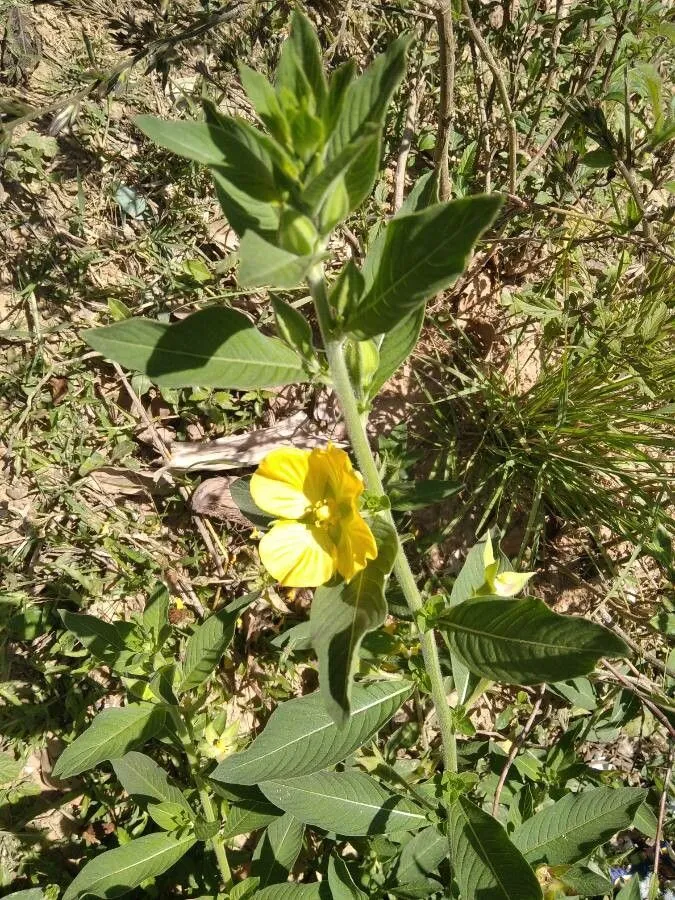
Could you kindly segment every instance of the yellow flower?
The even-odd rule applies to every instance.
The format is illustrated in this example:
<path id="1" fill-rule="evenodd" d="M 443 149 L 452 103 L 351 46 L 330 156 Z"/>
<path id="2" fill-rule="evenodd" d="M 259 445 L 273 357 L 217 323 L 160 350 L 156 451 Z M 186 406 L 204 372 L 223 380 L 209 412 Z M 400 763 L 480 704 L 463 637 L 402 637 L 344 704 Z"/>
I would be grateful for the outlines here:
<path id="1" fill-rule="evenodd" d="M 489 593 L 500 596 L 509 597 L 514 596 L 522 590 L 535 573 L 531 572 L 522 572 L 506 571 L 499 573 L 499 562 L 495 560 L 491 537 L 488 531 L 483 553 L 483 561 L 485 569 L 485 585 Z"/>
<path id="2" fill-rule="evenodd" d="M 377 546 L 371 530 L 359 513 L 358 501 L 364 489 L 360 474 L 354 471 L 347 453 L 329 443 L 326 448 L 319 448 L 308 451 L 292 448 L 274 450 L 266 456 L 251 479 L 250 489 L 253 500 L 262 510 L 277 518 L 260 542 L 259 551 L 263 565 L 283 585 L 289 587 L 316 587 L 329 581 L 337 571 L 347 582 L 377 556 Z"/>

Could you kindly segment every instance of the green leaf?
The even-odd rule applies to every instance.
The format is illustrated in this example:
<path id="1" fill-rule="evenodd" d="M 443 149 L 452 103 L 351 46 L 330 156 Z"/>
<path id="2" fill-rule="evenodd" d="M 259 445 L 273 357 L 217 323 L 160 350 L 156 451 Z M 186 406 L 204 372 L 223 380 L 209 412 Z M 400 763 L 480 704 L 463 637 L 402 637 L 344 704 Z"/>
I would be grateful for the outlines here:
<path id="1" fill-rule="evenodd" d="M 63 895 L 63 900 L 76 900 L 88 896 L 104 898 L 115 898 L 123 895 L 147 880 L 163 873 L 176 863 L 195 843 L 195 837 L 190 834 L 179 835 L 175 832 L 160 832 L 141 837 L 117 848 L 99 855 L 85 865 Z"/>
<path id="2" fill-rule="evenodd" d="M 320 772 L 291 779 L 264 781 L 260 786 L 263 792 L 273 803 L 307 824 L 346 836 L 356 836 L 370 834 L 381 834 L 398 830 L 415 830 L 429 823 L 421 809 L 410 801 L 385 789 L 371 776 L 356 771 L 340 772 Z"/>
<path id="3" fill-rule="evenodd" d="M 230 492 L 233 500 L 242 513 L 258 528 L 264 530 L 268 529 L 273 518 L 258 507 L 253 500 L 250 491 L 250 486 L 251 476 L 235 479 L 230 486 Z"/>
<path id="4" fill-rule="evenodd" d="M 227 176 L 226 170 L 211 167 L 210 172 L 218 201 L 229 224 L 240 238 L 248 231 L 252 231 L 260 235 L 264 239 L 272 241 L 276 240 L 280 221 L 280 209 L 278 204 L 274 204 L 251 197 L 243 191 Z"/>
<path id="5" fill-rule="evenodd" d="M 461 490 L 463 486 L 449 481 L 436 479 L 404 482 L 392 482 L 387 485 L 387 495 L 390 500 L 392 509 L 399 511 L 406 511 L 423 509 L 447 499 L 455 495 Z"/>
<path id="6" fill-rule="evenodd" d="M 612 884 L 608 879 L 587 868 L 577 866 L 564 869 L 564 873 L 553 870 L 552 874 L 574 893 L 582 897 L 597 897 L 612 896 Z"/>
<path id="7" fill-rule="evenodd" d="M 261 799 L 252 798 L 231 804 L 222 836 L 225 841 L 234 837 L 254 831 L 267 826 L 277 818 L 283 815 L 282 811 L 270 803 L 261 793 Z"/>
<path id="8" fill-rule="evenodd" d="M 368 123 L 356 137 L 343 147 L 307 185 L 302 193 L 302 201 L 308 205 L 313 212 L 317 212 L 338 184 L 343 181 L 349 202 L 337 220 L 342 220 L 355 209 L 369 192 L 372 186 L 371 158 L 374 151 L 379 164 L 379 145 L 380 129 L 373 123 Z M 368 184 L 365 194 L 362 189 Z"/>
<path id="9" fill-rule="evenodd" d="M 165 802 L 174 804 L 185 812 L 190 819 L 194 819 L 194 814 L 190 805 L 180 789 L 170 784 L 167 773 L 151 758 L 140 752 L 132 751 L 123 756 L 112 760 L 112 767 L 118 779 L 127 793 L 135 798 L 145 801 Z"/>
<path id="10" fill-rule="evenodd" d="M 45 896 L 40 888 L 33 888 L 11 893 L 11 894 L 5 896 L 4 900 L 44 900 Z"/>
<path id="11" fill-rule="evenodd" d="M 96 656 L 104 659 L 110 655 L 110 651 L 125 651 L 127 647 L 122 636 L 114 624 L 110 623 L 91 615 L 72 613 L 66 610 L 60 610 L 59 613 L 65 627 L 77 638 L 80 643 Z"/>
<path id="12" fill-rule="evenodd" d="M 536 876 L 517 848 L 510 841 L 504 829 L 498 821 L 480 809 L 465 797 L 460 797 L 451 808 L 449 820 L 449 835 L 454 876 L 459 886 L 461 895 L 466 898 L 489 898 L 493 900 L 542 900 L 542 891 Z"/>
<path id="13" fill-rule="evenodd" d="M 280 200 L 280 192 L 275 182 L 273 170 L 274 159 L 269 147 L 269 139 L 241 120 L 219 115 L 218 123 L 163 120 L 149 116 L 138 116 L 134 123 L 157 144 L 181 156 L 218 169 L 228 181 L 234 185 L 238 192 L 260 201 L 271 202 Z"/>
<path id="14" fill-rule="evenodd" d="M 331 900 L 367 900 L 367 895 L 357 887 L 345 862 L 333 852 L 329 858 L 327 878 L 331 897 Z"/>
<path id="15" fill-rule="evenodd" d="M 402 318 L 385 334 L 379 347 L 379 363 L 378 368 L 370 383 L 369 390 L 369 397 L 374 397 L 385 383 L 398 369 L 415 347 L 420 334 L 425 314 L 425 306 L 423 303 L 420 307 Z"/>
<path id="16" fill-rule="evenodd" d="M 217 780 L 234 784 L 253 785 L 271 778 L 281 779 L 315 772 L 340 762 L 371 738 L 394 714 L 411 693 L 413 685 L 400 679 L 354 686 L 352 697 L 352 715 L 346 727 L 339 730 L 326 711 L 320 692 L 284 702 L 273 713 L 264 729 L 247 750 L 232 755 L 219 764 L 210 777 Z"/>
<path id="17" fill-rule="evenodd" d="M 239 282 L 242 287 L 249 288 L 264 286 L 272 286 L 278 288 L 292 288 L 298 286 L 311 266 L 317 261 L 314 256 L 298 256 L 267 242 L 253 231 L 246 231 L 242 238 L 239 249 L 240 257 Z"/>
<path id="18" fill-rule="evenodd" d="M 611 167 L 615 164 L 615 160 L 613 154 L 607 150 L 597 149 L 587 153 L 581 158 L 580 163 L 592 169 L 603 169 Z"/>
<path id="19" fill-rule="evenodd" d="M 316 111 L 321 112 L 327 95 L 327 88 L 320 47 L 317 36 L 308 18 L 296 9 L 292 16 L 290 35 L 283 45 L 276 76 L 277 89 L 286 89 L 292 95 L 301 98 L 309 87 L 313 98 Z"/>
<path id="20" fill-rule="evenodd" d="M 159 733 L 164 727 L 166 714 L 164 707 L 148 704 L 132 704 L 125 707 L 105 709 L 94 718 L 89 728 L 78 737 L 66 748 L 57 761 L 53 773 L 56 778 L 67 779 L 86 771 L 102 762 L 122 756 L 132 748 L 143 744 Z"/>
<path id="21" fill-rule="evenodd" d="M 82 334 L 83 339 L 98 352 L 128 368 L 144 373 L 160 386 L 173 388 L 199 386 L 209 388 L 249 390 L 306 381 L 300 358 L 282 342 L 262 335 L 245 315 L 230 309 L 213 306 L 193 314 L 181 321 L 170 325 L 143 318 L 134 318 L 102 328 L 85 330 Z"/>
<path id="22" fill-rule="evenodd" d="M 640 879 L 639 875 L 633 875 L 626 883 L 616 895 L 615 900 L 641 900 Z"/>
<path id="23" fill-rule="evenodd" d="M 512 841 L 532 865 L 544 862 L 550 865 L 573 863 L 586 857 L 597 847 L 603 844 L 619 831 L 631 825 L 636 812 L 646 797 L 647 791 L 636 788 L 618 788 L 600 787 L 565 796 L 554 804 L 546 807 L 518 827 L 512 834 Z"/>
<path id="24" fill-rule="evenodd" d="M 384 243 L 374 262 L 367 256 L 364 267 L 365 292 L 345 327 L 360 337 L 374 336 L 390 330 L 408 314 L 422 305 L 433 294 L 449 286 L 465 269 L 469 255 L 477 239 L 493 221 L 502 203 L 502 198 L 497 194 L 472 196 L 447 203 L 436 204 L 409 215 L 394 217 L 385 228 Z"/>
<path id="25" fill-rule="evenodd" d="M 435 872 L 440 864 L 449 854 L 448 838 L 444 835 L 434 826 L 430 826 L 418 832 L 404 846 L 395 868 L 390 877 L 391 884 L 403 887 L 409 884 L 421 884 L 429 881 L 428 877 Z"/>
<path id="26" fill-rule="evenodd" d="M 272 302 L 278 334 L 288 345 L 306 361 L 316 361 L 311 327 L 308 321 L 298 309 L 274 295 Z"/>
<path id="27" fill-rule="evenodd" d="M 270 82 L 260 73 L 240 62 L 238 66 L 240 78 L 245 91 L 259 118 L 266 126 L 272 135 L 283 145 L 288 145 L 290 138 L 290 130 L 276 93 Z"/>
<path id="28" fill-rule="evenodd" d="M 348 583 L 328 584 L 316 589 L 311 609 L 310 622 L 312 641 L 318 657 L 320 690 L 328 713 L 341 729 L 349 721 L 354 674 L 358 666 L 358 654 L 363 637 L 383 624 L 388 613 L 384 591 L 386 580 L 393 566 L 398 549 L 396 534 L 389 524 L 379 518 L 371 523 L 378 546 L 378 556 L 372 561 Z"/>
<path id="29" fill-rule="evenodd" d="M 178 689 L 179 693 L 184 693 L 201 685 L 213 672 L 232 639 L 237 620 L 245 609 L 259 597 L 260 591 L 247 594 L 210 616 L 196 628 L 187 641 L 183 663 L 183 678 Z"/>
<path id="30" fill-rule="evenodd" d="M 626 656 L 629 652 L 624 642 L 603 627 L 582 618 L 560 615 L 551 611 L 542 600 L 535 598 L 509 599 L 489 596 L 465 601 L 443 613 L 438 620 L 451 648 L 472 672 L 485 678 L 511 684 L 533 684 L 565 680 L 589 673 L 602 656 L 615 657 Z"/>
<path id="31" fill-rule="evenodd" d="M 251 867 L 251 876 L 259 878 L 260 887 L 264 888 L 270 883 L 285 882 L 302 849 L 305 826 L 287 812 L 270 823 L 254 851 Z"/>
<path id="32" fill-rule="evenodd" d="M 272 885 L 262 889 L 254 895 L 256 900 L 320 900 L 321 896 L 320 885 L 317 883 L 305 884 L 284 884 Z"/>
<path id="33" fill-rule="evenodd" d="M 144 626 L 151 634 L 155 650 L 159 650 L 171 634 L 171 627 L 168 620 L 168 614 L 170 603 L 170 597 L 166 586 L 161 583 L 157 583 L 146 604 L 142 616 L 142 621 Z"/>
<path id="34" fill-rule="evenodd" d="M 0 787 L 6 786 L 12 784 L 20 775 L 23 769 L 23 763 L 16 760 L 9 754 L 4 752 L 0 752 Z"/>
<path id="35" fill-rule="evenodd" d="M 362 151 L 362 156 L 357 165 L 352 165 L 345 173 L 345 185 L 353 209 L 371 192 L 379 170 L 381 136 L 386 112 L 392 97 L 406 71 L 406 53 L 411 40 L 410 35 L 402 35 L 390 45 L 384 54 L 380 55 L 360 77 L 350 82 L 344 93 L 342 107 L 329 140 L 327 155 L 327 163 L 336 158 L 349 144 L 358 140 L 374 128 L 376 136 L 366 144 Z"/>

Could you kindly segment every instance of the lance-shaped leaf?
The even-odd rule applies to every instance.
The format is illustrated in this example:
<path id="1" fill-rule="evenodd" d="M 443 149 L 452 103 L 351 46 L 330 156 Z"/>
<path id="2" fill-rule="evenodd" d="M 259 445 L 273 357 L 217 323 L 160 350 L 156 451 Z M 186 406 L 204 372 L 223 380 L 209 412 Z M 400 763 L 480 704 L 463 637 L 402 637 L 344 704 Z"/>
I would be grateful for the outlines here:
<path id="1" fill-rule="evenodd" d="M 428 821 L 422 809 L 402 796 L 393 793 L 383 787 L 373 777 L 361 772 L 349 771 L 345 772 L 321 772 L 295 778 L 262 782 L 260 788 L 270 801 L 306 824 L 347 836 L 357 836 L 371 834 L 381 834 L 399 830 L 415 830 L 426 825 Z"/>
<path id="2" fill-rule="evenodd" d="M 116 775 L 125 791 L 130 795 L 140 800 L 174 804 L 185 812 L 189 818 L 194 818 L 194 814 L 186 798 L 179 788 L 169 783 L 168 775 L 154 760 L 142 753 L 136 751 L 132 751 L 112 761 L 112 765 Z"/>
<path id="3" fill-rule="evenodd" d="M 379 347 L 379 364 L 368 388 L 369 397 L 374 397 L 387 380 L 392 376 L 407 358 L 414 348 L 420 335 L 425 313 L 425 307 L 423 303 L 419 308 L 405 316 L 385 334 Z"/>
<path id="4" fill-rule="evenodd" d="M 542 891 L 536 876 L 520 852 L 509 839 L 504 829 L 498 821 L 464 797 L 460 797 L 450 810 L 449 833 L 453 874 L 459 886 L 462 898 L 489 898 L 493 900 L 542 900 Z"/>
<path id="5" fill-rule="evenodd" d="M 433 294 L 449 286 L 464 271 L 471 251 L 477 239 L 493 221 L 502 202 L 500 195 L 478 195 L 446 203 L 436 204 L 409 215 L 394 217 L 386 227 L 383 246 L 372 263 L 367 256 L 364 267 L 365 291 L 345 327 L 361 338 L 378 335 L 391 329 L 403 318 L 422 305 Z"/>
<path id="6" fill-rule="evenodd" d="M 216 167 L 244 194 L 260 201 L 271 202 L 280 200 L 280 192 L 275 182 L 273 169 L 274 161 L 274 145 L 270 145 L 270 139 L 261 134 L 244 121 L 225 116 L 219 117 L 218 123 L 163 120 L 149 116 L 136 117 L 135 124 L 157 144 L 177 154 L 209 166 Z"/>
<path id="7" fill-rule="evenodd" d="M 232 639 L 237 620 L 244 610 L 259 597 L 259 592 L 253 592 L 245 595 L 222 609 L 211 615 L 197 627 L 187 642 L 183 664 L 183 678 L 179 687 L 180 693 L 193 689 L 201 685 L 215 669 Z"/>
<path id="8" fill-rule="evenodd" d="M 289 813 L 285 813 L 270 824 L 261 838 L 255 850 L 251 867 L 251 876 L 259 878 L 259 886 L 263 888 L 270 884 L 286 881 L 288 876 L 300 853 L 304 836 L 305 826 Z"/>
<path id="9" fill-rule="evenodd" d="M 165 707 L 149 704 L 132 704 L 126 707 L 105 709 L 95 717 L 88 729 L 71 743 L 60 756 L 54 768 L 54 776 L 63 779 L 72 777 L 86 771 L 104 761 L 120 757 L 133 748 L 142 745 L 156 735 L 164 728 L 166 715 Z"/>
<path id="10" fill-rule="evenodd" d="M 367 900 L 367 895 L 357 887 L 353 880 L 351 873 L 345 862 L 334 853 L 329 857 L 328 872 L 328 886 L 330 890 L 331 900 Z"/>
<path id="11" fill-rule="evenodd" d="M 92 655 L 117 670 L 140 675 L 143 671 L 142 660 L 136 650 L 130 649 L 125 640 L 135 631 L 133 623 L 122 621 L 109 623 L 91 615 L 73 613 L 61 609 L 60 614 L 64 625 Z"/>
<path id="12" fill-rule="evenodd" d="M 161 386 L 174 388 L 195 386 L 249 390 L 299 382 L 306 379 L 300 358 L 282 342 L 265 336 L 243 315 L 233 310 L 214 306 L 195 313 L 181 321 L 170 325 L 143 318 L 133 318 L 102 328 L 86 330 L 82 335 L 89 345 L 102 354 L 128 368 L 141 372 Z"/>
<path id="13" fill-rule="evenodd" d="M 311 93 L 317 111 L 321 112 L 327 93 L 327 87 L 319 41 L 309 19 L 297 10 L 293 13 L 289 38 L 284 41 L 276 75 L 276 85 L 279 92 L 287 91 L 291 96 L 302 98 L 307 92 Z"/>
<path id="14" fill-rule="evenodd" d="M 379 166 L 381 137 L 386 111 L 393 95 L 405 72 L 406 66 L 406 53 L 411 39 L 409 35 L 403 35 L 393 42 L 383 54 L 379 56 L 361 76 L 349 84 L 344 93 L 344 100 L 329 141 L 327 156 L 328 165 L 351 143 L 357 141 L 374 128 L 374 137 L 363 146 L 358 164 L 351 165 L 343 175 L 352 210 L 369 194 L 376 179 Z"/>
<path id="15" fill-rule="evenodd" d="M 298 256 L 268 242 L 253 231 L 246 231 L 240 243 L 240 265 L 238 279 L 242 287 L 250 288 L 264 286 L 271 286 L 279 288 L 295 288 L 302 280 L 306 273 L 317 260 L 312 256 Z"/>
<path id="16" fill-rule="evenodd" d="M 287 884 L 270 885 L 255 893 L 255 900 L 322 900 L 324 894 L 322 894 L 321 887 L 318 883 L 304 884 Z"/>
<path id="17" fill-rule="evenodd" d="M 302 194 L 302 200 L 315 212 L 319 210 L 322 204 L 339 184 L 343 181 L 348 197 L 348 202 L 339 218 L 343 219 L 358 206 L 363 198 L 362 191 L 366 183 L 370 184 L 373 150 L 376 154 L 379 162 L 380 128 L 373 123 L 368 123 L 357 137 L 351 141 L 335 156 L 325 166 L 307 185 Z M 369 185 L 366 190 L 366 196 L 370 189 Z"/>
<path id="18" fill-rule="evenodd" d="M 195 836 L 188 833 L 161 832 L 143 836 L 117 848 L 101 854 L 86 864 L 63 895 L 63 900 L 79 900 L 84 897 L 115 898 L 121 896 L 149 879 L 160 875 L 176 863 L 195 843 Z"/>
<path id="19" fill-rule="evenodd" d="M 254 785 L 264 780 L 286 778 L 315 772 L 340 762 L 371 738 L 394 714 L 411 693 L 412 687 L 409 682 L 394 680 L 354 686 L 352 697 L 352 714 L 346 727 L 340 730 L 327 712 L 319 692 L 283 703 L 274 712 L 263 731 L 245 751 L 234 754 L 220 763 L 210 777 L 232 784 Z"/>
<path id="20" fill-rule="evenodd" d="M 512 840 L 531 864 L 546 863 L 550 865 L 573 863 L 586 857 L 597 847 L 609 840 L 615 833 L 631 825 L 636 812 L 646 797 L 646 791 L 638 788 L 618 788 L 601 787 L 574 794 L 569 794 L 550 806 L 546 807 L 518 827 L 512 834 Z"/>
<path id="21" fill-rule="evenodd" d="M 397 886 L 415 885 L 428 888 L 428 894 L 433 894 L 434 890 L 438 890 L 438 882 L 429 878 L 437 869 L 440 864 L 449 854 L 448 838 L 434 826 L 430 826 L 416 833 L 404 846 L 388 881 L 392 887 Z"/>
<path id="22" fill-rule="evenodd" d="M 149 632 L 156 650 L 160 649 L 171 633 L 171 627 L 168 620 L 168 614 L 170 603 L 170 597 L 167 589 L 164 584 L 158 583 L 149 597 L 142 615 L 142 622 L 145 629 Z"/>
<path id="23" fill-rule="evenodd" d="M 339 727 L 343 727 L 349 719 L 354 674 L 358 665 L 358 653 L 363 637 L 383 624 L 388 611 L 384 592 L 386 580 L 394 563 L 398 549 L 396 534 L 387 522 L 377 518 L 371 524 L 378 546 L 378 555 L 348 583 L 342 581 L 335 585 L 324 585 L 315 591 L 310 620 L 313 645 L 318 656 L 320 688 L 327 710 Z"/>
<path id="24" fill-rule="evenodd" d="M 485 678 L 511 684 L 533 684 L 565 680 L 589 673 L 601 657 L 619 657 L 628 655 L 628 648 L 620 639 L 603 627 L 580 617 L 563 616 L 552 612 L 542 600 L 535 598 L 507 599 L 493 596 L 468 600 L 444 612 L 438 621 L 452 651 L 457 654 L 471 671 Z"/>

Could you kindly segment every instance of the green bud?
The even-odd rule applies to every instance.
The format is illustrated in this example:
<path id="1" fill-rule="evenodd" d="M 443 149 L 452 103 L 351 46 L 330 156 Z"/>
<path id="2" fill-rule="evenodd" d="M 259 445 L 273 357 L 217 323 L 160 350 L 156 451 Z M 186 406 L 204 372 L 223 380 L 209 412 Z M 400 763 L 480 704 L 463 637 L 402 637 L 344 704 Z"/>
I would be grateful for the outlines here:
<path id="1" fill-rule="evenodd" d="M 287 208 L 281 213 L 279 228 L 279 246 L 285 250 L 300 256 L 310 255 L 315 252 L 318 238 L 317 232 L 313 223 L 309 218 L 293 208 Z"/>
<path id="2" fill-rule="evenodd" d="M 371 339 L 360 341 L 348 339 L 345 344 L 345 357 L 352 381 L 358 395 L 361 399 L 368 397 L 368 391 L 373 377 L 379 368 L 379 351 L 376 343 Z"/>
<path id="3" fill-rule="evenodd" d="M 344 321 L 355 308 L 364 290 L 364 278 L 354 262 L 350 258 L 342 269 L 331 289 L 329 300 L 338 321 Z"/>
<path id="4" fill-rule="evenodd" d="M 332 188 L 322 207 L 320 215 L 320 230 L 322 234 L 327 234 L 340 222 L 346 218 L 350 211 L 350 198 L 345 183 L 344 178 L 340 178 Z"/>
<path id="5" fill-rule="evenodd" d="M 313 345 L 311 328 L 304 316 L 296 309 L 277 297 L 273 297 L 272 301 L 278 334 L 290 347 L 302 356 L 307 365 L 309 371 L 318 371 L 319 367 L 318 360 Z"/>

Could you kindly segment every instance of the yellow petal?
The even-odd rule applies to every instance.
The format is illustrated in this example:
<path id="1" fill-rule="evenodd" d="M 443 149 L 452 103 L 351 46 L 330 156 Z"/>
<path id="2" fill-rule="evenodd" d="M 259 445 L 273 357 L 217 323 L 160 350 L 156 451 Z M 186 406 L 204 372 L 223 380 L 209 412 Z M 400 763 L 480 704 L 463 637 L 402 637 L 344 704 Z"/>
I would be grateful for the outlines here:
<path id="1" fill-rule="evenodd" d="M 250 484 L 251 496 L 258 507 L 271 515 L 284 519 L 299 519 L 305 514 L 310 502 L 305 492 L 309 473 L 310 452 L 294 448 L 281 448 L 271 452 L 265 457 L 252 477 Z"/>
<path id="2" fill-rule="evenodd" d="M 491 586 L 496 594 L 500 596 L 510 597 L 514 596 L 522 590 L 530 579 L 536 573 L 532 572 L 525 572 L 521 573 L 512 571 L 507 571 L 496 575 Z"/>
<path id="3" fill-rule="evenodd" d="M 335 550 L 333 542 L 325 531 L 296 522 L 281 521 L 274 524 L 261 540 L 259 546 L 259 552 L 262 563 L 274 578 L 286 587 L 315 587 L 328 582 L 335 572 Z"/>
<path id="4" fill-rule="evenodd" d="M 316 495 L 316 502 L 326 497 L 330 497 L 353 506 L 356 499 L 363 492 L 364 486 L 360 475 L 353 470 L 351 460 L 346 452 L 329 443 L 325 448 L 313 449 L 310 460 L 310 493 Z"/>
<path id="5" fill-rule="evenodd" d="M 373 535 L 368 525 L 360 515 L 356 514 L 351 518 L 343 522 L 340 538 L 337 549 L 337 570 L 346 581 L 350 581 L 358 572 L 364 569 L 368 561 L 377 558 L 378 549 Z"/>
<path id="6" fill-rule="evenodd" d="M 486 535 L 485 543 L 483 553 L 483 561 L 486 571 L 495 561 L 490 532 L 488 531 Z"/>

